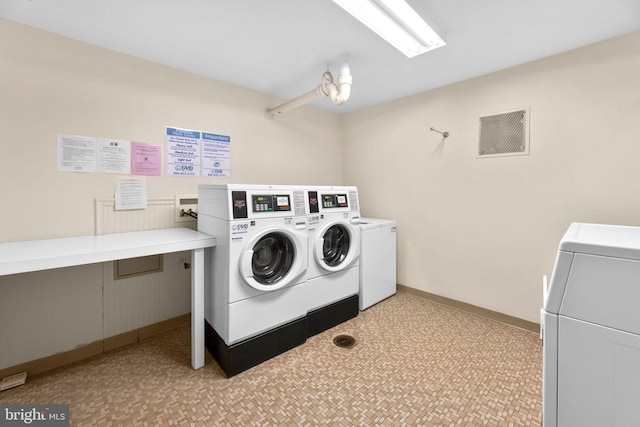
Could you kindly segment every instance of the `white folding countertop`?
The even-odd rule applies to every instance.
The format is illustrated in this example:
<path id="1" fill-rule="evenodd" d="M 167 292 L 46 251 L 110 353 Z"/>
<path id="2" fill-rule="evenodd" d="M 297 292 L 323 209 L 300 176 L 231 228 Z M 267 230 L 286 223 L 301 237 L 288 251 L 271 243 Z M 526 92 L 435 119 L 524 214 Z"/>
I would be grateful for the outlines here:
<path id="1" fill-rule="evenodd" d="M 214 237 L 188 228 L 170 228 L 158 230 L 98 235 L 4 243 L 0 243 L 0 275 L 6 275 L 110 261 L 120 259 L 197 249 L 215 246 L 216 241 Z"/>
<path id="2" fill-rule="evenodd" d="M 135 232 L 120 233 L 17 242 L 0 243 L 0 276 L 97 263 L 129 258 L 184 251 L 192 251 L 191 288 L 191 362 L 194 369 L 204 366 L 204 249 L 216 246 L 216 238 L 188 228 L 171 228 L 165 229 Z"/>

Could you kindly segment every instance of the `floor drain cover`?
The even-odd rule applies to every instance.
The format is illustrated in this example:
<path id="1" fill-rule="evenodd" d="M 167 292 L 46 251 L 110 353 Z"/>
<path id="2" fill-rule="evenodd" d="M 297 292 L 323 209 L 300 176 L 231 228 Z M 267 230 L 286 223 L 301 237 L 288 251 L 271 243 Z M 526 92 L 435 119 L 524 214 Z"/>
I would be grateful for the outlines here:
<path id="1" fill-rule="evenodd" d="M 333 339 L 333 343 L 337 346 L 341 348 L 345 348 L 349 349 L 354 347 L 356 344 L 356 340 L 353 336 L 347 335 L 338 335 Z"/>

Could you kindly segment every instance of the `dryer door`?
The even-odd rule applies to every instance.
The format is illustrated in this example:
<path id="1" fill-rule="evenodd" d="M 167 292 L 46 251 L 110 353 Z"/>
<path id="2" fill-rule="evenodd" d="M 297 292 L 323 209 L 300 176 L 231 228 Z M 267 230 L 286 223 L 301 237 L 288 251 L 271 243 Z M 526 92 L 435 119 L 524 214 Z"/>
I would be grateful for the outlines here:
<path id="1" fill-rule="evenodd" d="M 272 291 L 294 283 L 295 279 L 306 270 L 306 242 L 300 234 L 283 228 L 270 228 L 257 234 L 247 242 L 245 251 L 241 254 L 239 266 L 241 275 L 244 281 L 253 288 L 264 291 Z"/>
<path id="2" fill-rule="evenodd" d="M 360 231 L 358 226 L 354 226 L 345 221 L 335 221 L 329 223 L 321 229 L 314 246 L 314 251 L 315 259 L 322 268 L 328 271 L 339 271 L 352 266 L 359 256 Z"/>

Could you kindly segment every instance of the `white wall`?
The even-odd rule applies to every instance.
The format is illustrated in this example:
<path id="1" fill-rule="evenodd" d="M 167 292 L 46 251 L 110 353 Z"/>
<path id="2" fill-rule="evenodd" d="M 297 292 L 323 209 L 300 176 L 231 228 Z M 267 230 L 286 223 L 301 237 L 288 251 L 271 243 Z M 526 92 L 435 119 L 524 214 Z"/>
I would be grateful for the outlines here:
<path id="1" fill-rule="evenodd" d="M 0 277 L 0 367 L 2 369 L 92 343 L 101 339 L 103 331 L 102 312 L 102 275 L 103 269 L 101 264 L 88 265 Z"/>
<path id="2" fill-rule="evenodd" d="M 340 120 L 338 115 L 308 107 L 299 108 L 275 120 L 266 120 L 264 109 L 282 102 L 267 95 L 148 62 L 9 22 L 0 19 L 0 166 L 0 242 L 7 242 L 94 234 L 94 199 L 113 199 L 116 175 L 56 172 L 57 134 L 73 134 L 144 142 L 164 146 L 165 125 L 231 135 L 232 177 L 227 180 L 208 178 L 146 177 L 148 199 L 173 199 L 174 195 L 197 193 L 198 183 L 319 184 L 340 184 L 342 158 Z M 189 312 L 189 274 L 179 270 L 181 253 L 165 256 L 165 272 L 158 277 L 146 276 L 115 282 L 111 279 L 112 263 L 23 275 L 0 277 L 0 346 L 11 351 L 0 351 L 0 369 L 63 351 Z"/>
<path id="3" fill-rule="evenodd" d="M 551 273 L 558 243 L 570 222 L 587 222 L 640 225 L 640 55 L 640 32 L 346 115 L 343 120 L 344 132 L 343 182 L 359 186 L 362 215 L 398 220 L 398 283 L 535 322 L 539 320 L 542 275 Z M 529 106 L 531 149 L 529 156 L 476 159 L 479 116 Z M 429 131 L 430 126 L 451 132 L 444 142 L 439 134 Z"/>
<path id="4" fill-rule="evenodd" d="M 231 135 L 232 177 L 228 180 L 209 178 L 146 177 L 148 198 L 172 197 L 176 194 L 197 193 L 197 183 L 214 183 L 299 184 L 304 183 L 341 184 L 341 134 L 338 114 L 303 106 L 275 120 L 268 120 L 264 115 L 264 109 L 282 102 L 267 95 L 159 65 L 6 21 L 0 20 L 0 55 L 3 59 L 0 69 L 0 140 L 0 181 L 3 187 L 0 202 L 0 242 L 89 234 L 94 232 L 93 198 L 113 198 L 115 175 L 56 172 L 57 135 L 63 133 L 137 141 L 161 145 L 165 143 L 165 125 Z"/>

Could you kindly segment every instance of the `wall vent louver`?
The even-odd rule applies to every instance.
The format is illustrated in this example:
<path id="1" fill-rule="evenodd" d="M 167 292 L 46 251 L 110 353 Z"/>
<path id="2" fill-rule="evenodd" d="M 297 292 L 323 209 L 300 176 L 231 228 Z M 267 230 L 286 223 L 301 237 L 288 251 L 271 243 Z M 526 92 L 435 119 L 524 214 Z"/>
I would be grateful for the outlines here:
<path id="1" fill-rule="evenodd" d="M 500 113 L 480 117 L 479 122 L 479 134 L 478 157 L 493 157 L 502 156 L 525 155 L 529 155 L 529 140 L 528 129 L 529 113 L 528 109 L 520 109 L 518 110 Z"/>

